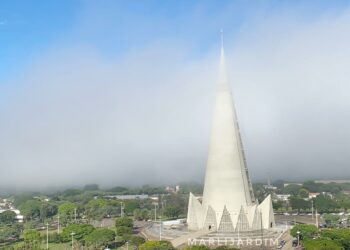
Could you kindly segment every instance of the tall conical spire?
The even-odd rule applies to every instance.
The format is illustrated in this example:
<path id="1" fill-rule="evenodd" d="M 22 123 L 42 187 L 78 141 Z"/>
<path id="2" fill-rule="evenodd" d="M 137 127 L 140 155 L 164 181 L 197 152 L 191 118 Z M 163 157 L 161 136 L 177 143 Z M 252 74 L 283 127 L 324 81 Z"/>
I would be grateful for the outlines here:
<path id="1" fill-rule="evenodd" d="M 228 77 L 226 67 L 225 54 L 224 49 L 224 45 L 223 30 L 221 30 L 221 51 L 220 60 L 219 79 L 219 90 L 228 91 L 229 91 L 228 81 Z"/>
<path id="2" fill-rule="evenodd" d="M 222 223 L 231 225 L 236 227 L 238 221 L 242 221 L 242 216 L 238 216 L 258 209 L 264 219 L 263 228 L 268 229 L 274 226 L 273 214 L 270 197 L 264 202 L 261 211 L 255 202 L 252 186 L 250 181 L 243 148 L 232 94 L 230 88 L 229 79 L 227 74 L 223 41 L 223 33 L 221 30 L 221 49 L 218 88 L 216 92 L 216 100 L 213 114 L 211 135 L 209 148 L 202 203 L 193 195 L 190 196 L 190 202 L 188 214 L 188 221 L 189 229 L 206 229 L 211 228 L 212 230 L 223 229 Z M 250 212 L 248 220 L 245 220 L 245 229 L 252 229 L 258 220 L 254 217 L 256 213 Z M 227 219 L 229 214 L 230 220 Z"/>
<path id="3" fill-rule="evenodd" d="M 252 190 L 247 171 L 243 149 L 241 141 L 237 119 L 232 96 L 229 85 L 226 67 L 222 33 L 221 34 L 221 52 L 218 90 L 216 94 L 216 101 L 214 111 L 208 160 L 206 172 L 203 201 L 203 206 L 211 206 L 216 212 L 222 212 L 225 205 L 229 211 L 239 211 L 242 205 L 245 207 L 251 205 L 254 201 Z"/>

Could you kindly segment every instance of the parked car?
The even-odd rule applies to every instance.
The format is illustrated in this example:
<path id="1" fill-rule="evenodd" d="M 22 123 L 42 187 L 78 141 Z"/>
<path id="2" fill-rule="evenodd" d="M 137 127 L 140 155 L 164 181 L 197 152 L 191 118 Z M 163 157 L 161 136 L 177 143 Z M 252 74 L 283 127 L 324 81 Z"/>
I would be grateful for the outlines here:
<path id="1" fill-rule="evenodd" d="M 298 239 L 293 239 L 292 243 L 292 247 L 297 247 L 298 245 Z"/>
<path id="2" fill-rule="evenodd" d="M 286 241 L 285 240 L 281 240 L 279 243 L 278 247 L 276 248 L 278 249 L 282 249 L 283 247 L 286 243 Z"/>

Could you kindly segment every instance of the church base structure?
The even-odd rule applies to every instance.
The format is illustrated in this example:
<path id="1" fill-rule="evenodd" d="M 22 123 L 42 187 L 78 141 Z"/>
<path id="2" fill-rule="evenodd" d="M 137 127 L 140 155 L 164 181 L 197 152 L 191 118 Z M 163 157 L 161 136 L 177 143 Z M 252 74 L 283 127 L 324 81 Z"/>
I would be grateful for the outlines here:
<path id="1" fill-rule="evenodd" d="M 239 210 L 231 210 L 226 206 L 223 207 L 216 210 L 211 206 L 204 207 L 200 202 L 198 198 L 191 193 L 190 195 L 187 219 L 188 229 L 193 231 L 197 230 L 206 229 L 219 232 L 220 233 L 231 233 L 246 232 L 260 230 L 266 230 L 273 229 L 275 225 L 271 196 L 267 196 L 261 204 L 253 204 L 245 207 L 241 206 Z"/>

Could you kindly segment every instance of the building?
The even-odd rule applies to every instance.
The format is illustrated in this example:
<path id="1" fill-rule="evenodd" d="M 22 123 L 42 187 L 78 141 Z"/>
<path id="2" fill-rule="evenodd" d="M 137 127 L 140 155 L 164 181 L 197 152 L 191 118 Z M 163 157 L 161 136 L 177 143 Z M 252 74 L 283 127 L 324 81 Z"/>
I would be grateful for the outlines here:
<path id="1" fill-rule="evenodd" d="M 214 111 L 208 159 L 205 177 L 205 182 L 202 202 L 195 196 L 191 192 L 189 202 L 187 220 L 189 230 L 204 230 L 208 229 L 222 233 L 252 231 L 266 229 L 271 229 L 275 227 L 271 196 L 270 195 L 260 204 L 255 200 L 251 182 L 249 176 L 238 124 L 237 117 L 226 71 L 224 50 L 222 46 L 221 50 L 220 69 L 219 78 Z"/>
<path id="2" fill-rule="evenodd" d="M 277 187 L 276 187 L 272 185 L 263 185 L 264 189 L 271 190 L 277 190 Z"/>
<path id="3" fill-rule="evenodd" d="M 321 194 L 318 192 L 314 193 L 310 192 L 308 196 L 309 199 L 311 199 L 315 198 Z"/>
<path id="4" fill-rule="evenodd" d="M 291 195 L 289 194 L 275 194 L 275 201 L 289 201 L 289 199 Z"/>
<path id="5" fill-rule="evenodd" d="M 320 192 L 322 193 L 318 192 L 311 193 L 313 192 L 309 193 L 308 198 L 308 200 L 313 199 L 319 196 L 320 195 L 326 196 L 332 199 L 333 199 L 333 197 L 332 193 L 328 192 Z"/>
<path id="6" fill-rule="evenodd" d="M 181 186 L 177 185 L 173 187 L 172 186 L 168 186 L 165 188 L 165 192 L 166 191 L 170 193 L 178 193 L 180 191 L 180 187 Z"/>
<path id="7" fill-rule="evenodd" d="M 330 183 L 339 184 L 350 183 L 350 180 L 349 179 L 345 179 L 339 180 L 330 179 L 328 180 L 317 180 L 313 181 L 316 183 L 325 184 L 332 184 Z"/>
<path id="8" fill-rule="evenodd" d="M 107 195 L 103 197 L 107 199 L 126 200 L 141 200 L 148 199 L 149 197 L 149 195 L 145 194 L 141 194 L 139 195 Z M 96 199 L 99 197 L 97 196 L 94 198 Z"/>
<path id="9" fill-rule="evenodd" d="M 295 183 L 290 182 L 292 183 L 284 183 L 284 187 L 286 187 L 290 185 L 295 185 L 300 186 L 304 185 L 302 183 L 298 183 L 294 182 Z"/>

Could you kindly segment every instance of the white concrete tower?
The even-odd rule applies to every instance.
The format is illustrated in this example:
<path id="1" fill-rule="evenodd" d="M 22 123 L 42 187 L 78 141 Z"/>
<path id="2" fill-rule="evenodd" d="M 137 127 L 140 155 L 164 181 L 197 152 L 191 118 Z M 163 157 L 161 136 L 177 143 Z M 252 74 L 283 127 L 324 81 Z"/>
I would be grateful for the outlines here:
<path id="1" fill-rule="evenodd" d="M 221 52 L 219 78 L 216 95 L 216 99 L 213 116 L 211 136 L 210 142 L 208 159 L 205 178 L 205 182 L 203 198 L 203 203 L 204 207 L 211 205 L 215 211 L 222 211 L 225 205 L 228 211 L 239 211 L 242 204 L 245 206 L 254 204 L 254 198 L 246 164 L 237 118 L 232 95 L 229 84 L 226 68 L 224 49 L 222 44 Z"/>
<path id="2" fill-rule="evenodd" d="M 220 231 L 233 231 L 235 230 L 246 231 L 256 227 L 262 224 L 257 222 L 255 217 L 260 217 L 261 212 L 255 201 L 253 191 L 248 172 L 236 113 L 227 75 L 222 36 L 222 41 L 219 76 L 217 87 L 210 142 L 208 159 L 205 177 L 205 182 L 202 203 L 191 193 L 190 197 L 188 215 L 188 221 L 189 229 L 194 229 L 211 228 Z M 267 228 L 272 219 L 268 219 Z M 271 214 L 270 210 L 267 214 Z"/>

